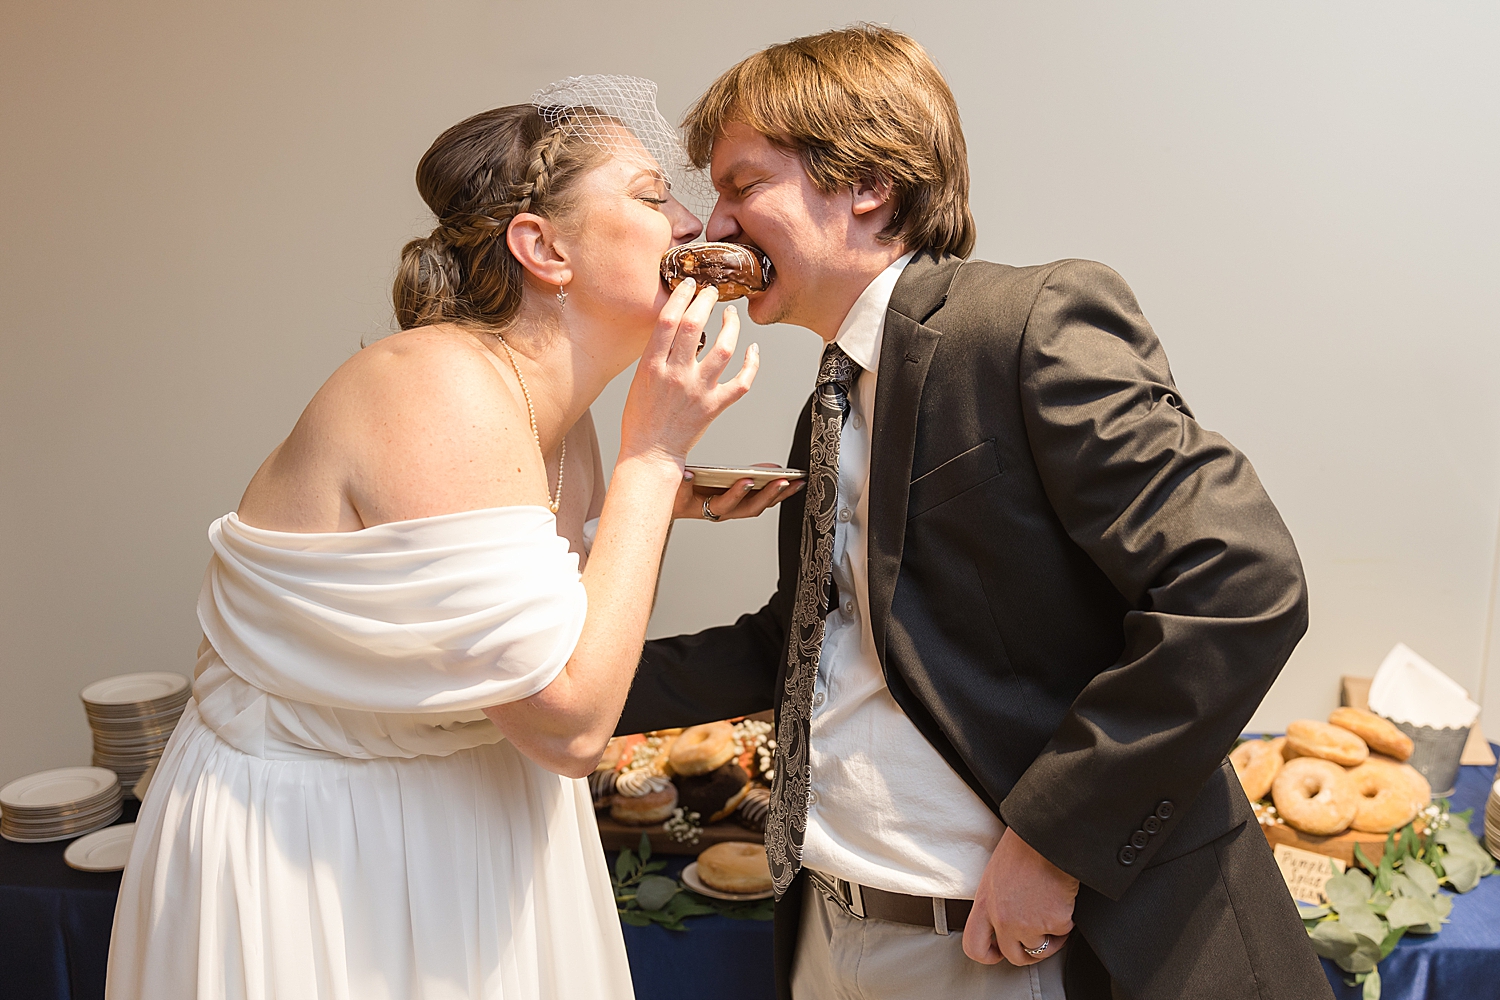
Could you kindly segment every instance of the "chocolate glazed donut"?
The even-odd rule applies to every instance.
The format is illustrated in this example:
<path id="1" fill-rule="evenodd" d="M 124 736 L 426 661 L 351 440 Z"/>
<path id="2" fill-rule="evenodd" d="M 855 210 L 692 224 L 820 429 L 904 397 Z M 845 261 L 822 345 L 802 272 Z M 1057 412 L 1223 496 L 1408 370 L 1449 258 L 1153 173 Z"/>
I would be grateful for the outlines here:
<path id="1" fill-rule="evenodd" d="M 672 248 L 662 257 L 661 268 L 662 280 L 669 289 L 675 289 L 682 280 L 691 276 L 699 285 L 711 284 L 717 287 L 720 301 L 726 301 L 764 290 L 774 278 L 771 262 L 760 250 L 740 244 L 710 242 L 683 245 Z"/>
<path id="2" fill-rule="evenodd" d="M 679 775 L 674 779 L 679 791 L 679 805 L 700 814 L 704 823 L 715 822 L 733 813 L 745 796 L 750 784 L 749 776 L 737 761 L 732 760 L 712 771 L 701 775 L 687 776 Z"/>

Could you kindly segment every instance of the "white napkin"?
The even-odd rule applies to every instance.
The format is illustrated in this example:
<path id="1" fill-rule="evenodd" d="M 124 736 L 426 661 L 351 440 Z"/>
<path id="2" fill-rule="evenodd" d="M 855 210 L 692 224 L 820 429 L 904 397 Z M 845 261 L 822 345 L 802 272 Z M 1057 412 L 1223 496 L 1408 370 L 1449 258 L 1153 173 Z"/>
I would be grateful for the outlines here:
<path id="1" fill-rule="evenodd" d="M 1385 658 L 1372 681 L 1369 696 L 1369 706 L 1372 711 L 1394 721 L 1438 729 L 1470 727 L 1479 714 L 1480 706 L 1471 700 L 1463 687 L 1403 643 L 1398 643 Z"/>

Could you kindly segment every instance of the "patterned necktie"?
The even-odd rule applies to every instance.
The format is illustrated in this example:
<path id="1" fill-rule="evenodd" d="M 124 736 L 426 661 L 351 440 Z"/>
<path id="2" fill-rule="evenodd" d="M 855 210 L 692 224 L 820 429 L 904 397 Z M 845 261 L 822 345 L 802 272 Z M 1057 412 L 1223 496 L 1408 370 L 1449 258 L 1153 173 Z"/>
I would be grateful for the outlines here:
<path id="1" fill-rule="evenodd" d="M 765 832 L 766 849 L 777 898 L 782 897 L 800 868 L 807 819 L 810 776 L 809 742 L 812 699 L 830 601 L 837 494 L 840 433 L 849 408 L 848 396 L 861 368 L 835 344 L 829 344 L 822 356 L 812 414 L 812 434 L 800 553 L 800 566 L 790 624 L 787 662 L 776 730 L 775 773 Z"/>

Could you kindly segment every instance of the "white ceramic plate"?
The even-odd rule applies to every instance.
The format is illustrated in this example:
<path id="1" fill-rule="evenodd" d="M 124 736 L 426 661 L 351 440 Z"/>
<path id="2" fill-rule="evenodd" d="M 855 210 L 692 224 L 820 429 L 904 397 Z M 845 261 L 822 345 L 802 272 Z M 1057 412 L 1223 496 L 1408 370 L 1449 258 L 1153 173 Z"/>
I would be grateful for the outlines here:
<path id="1" fill-rule="evenodd" d="M 786 479 L 793 480 L 805 478 L 806 474 L 805 470 L 786 468 L 742 467 L 726 467 L 687 465 L 686 469 L 694 474 L 694 485 L 709 488 L 729 488 L 739 481 L 748 478 L 754 482 L 755 488 L 759 489 L 778 479 Z"/>
<path id="2" fill-rule="evenodd" d="M 69 866 L 83 871 L 106 872 L 124 869 L 129 856 L 135 830 L 135 823 L 112 826 L 80 838 L 68 846 L 64 854 L 64 860 Z"/>
<path id="3" fill-rule="evenodd" d="M 43 771 L 14 780 L 0 789 L 0 808 L 31 811 L 64 807 L 105 794 L 117 781 L 116 775 L 107 769 L 96 767 L 71 767 Z"/>
<path id="4" fill-rule="evenodd" d="M 185 676 L 169 672 L 148 672 L 121 675 L 100 680 L 85 687 L 81 693 L 81 698 L 86 702 L 98 705 L 127 705 L 154 701 L 180 694 L 188 688 L 189 682 Z"/>
<path id="5" fill-rule="evenodd" d="M 769 889 L 761 893 L 741 894 L 724 892 L 712 888 L 703 883 L 698 874 L 698 866 L 696 860 L 684 868 L 681 878 L 682 882 L 695 892 L 713 898 L 729 901 L 755 901 L 773 897 L 773 890 Z"/>

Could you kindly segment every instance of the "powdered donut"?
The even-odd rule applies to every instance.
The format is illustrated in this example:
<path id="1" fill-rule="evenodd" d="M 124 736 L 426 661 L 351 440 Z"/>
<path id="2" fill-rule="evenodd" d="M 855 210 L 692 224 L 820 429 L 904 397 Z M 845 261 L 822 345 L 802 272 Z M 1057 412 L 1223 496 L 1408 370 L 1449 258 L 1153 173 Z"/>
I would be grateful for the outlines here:
<path id="1" fill-rule="evenodd" d="M 670 766 L 675 773 L 683 775 L 700 775 L 713 771 L 733 759 L 737 753 L 732 724 L 723 721 L 692 727 L 683 731 L 672 745 L 670 755 Z"/>
<path id="2" fill-rule="evenodd" d="M 1329 717 L 1330 724 L 1347 730 L 1362 738 L 1371 750 L 1403 762 L 1409 759 L 1414 749 L 1414 743 L 1410 737 L 1389 721 L 1369 711 L 1351 707 L 1341 707 L 1334 710 Z"/>
<path id="3" fill-rule="evenodd" d="M 1360 764 L 1369 756 L 1369 749 L 1365 742 L 1349 730 L 1313 720 L 1298 720 L 1287 724 L 1286 743 L 1301 755 L 1324 759 L 1348 767 Z"/>
<path id="4" fill-rule="evenodd" d="M 1283 764 L 1281 748 L 1266 740 L 1249 740 L 1234 749 L 1229 756 L 1249 801 L 1255 802 L 1265 797 Z"/>
<path id="5" fill-rule="evenodd" d="M 758 844 L 728 842 L 715 845 L 702 852 L 697 859 L 697 873 L 705 885 L 722 892 L 746 894 L 763 892 L 771 889 L 773 884 L 764 847 Z"/>
<path id="6" fill-rule="evenodd" d="M 677 790 L 669 781 L 664 788 L 633 797 L 617 794 L 611 807 L 611 817 L 620 822 L 635 825 L 648 825 L 662 822 L 671 816 L 677 805 Z"/>
<path id="7" fill-rule="evenodd" d="M 1413 820 L 1421 809 L 1430 802 L 1430 787 L 1420 773 L 1408 765 L 1383 758 L 1373 757 L 1346 773 L 1347 777 L 1359 797 L 1358 806 L 1352 825 L 1355 830 L 1370 833 L 1384 833 L 1400 828 Z"/>
<path id="8" fill-rule="evenodd" d="M 1278 812 L 1288 824 L 1305 833 L 1321 836 L 1337 834 L 1347 829 L 1356 815 L 1360 798 L 1344 769 L 1333 762 L 1316 757 L 1299 757 L 1284 764 L 1272 785 L 1272 798 Z"/>

